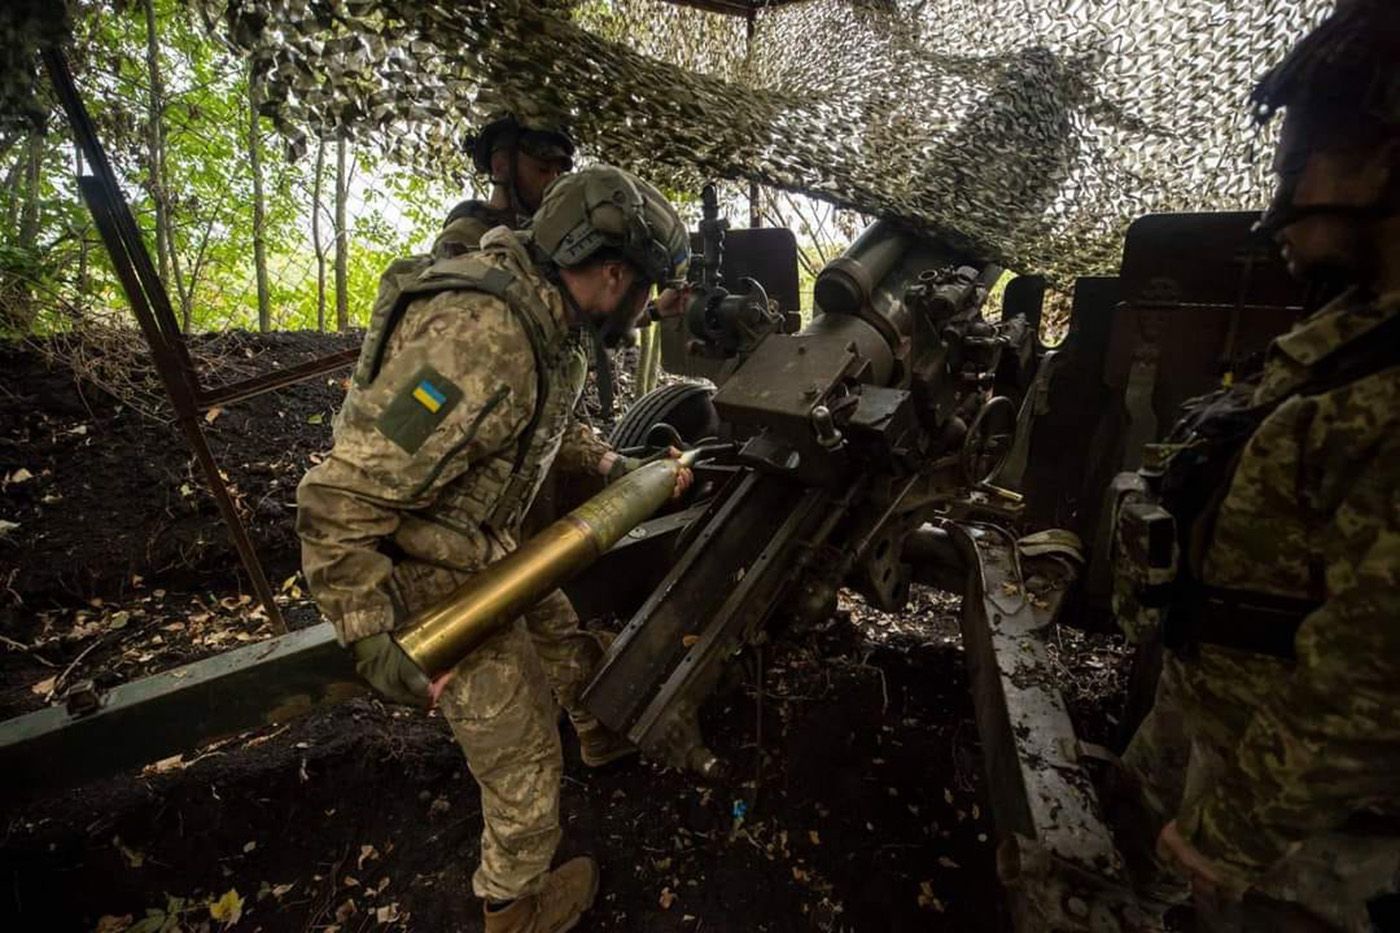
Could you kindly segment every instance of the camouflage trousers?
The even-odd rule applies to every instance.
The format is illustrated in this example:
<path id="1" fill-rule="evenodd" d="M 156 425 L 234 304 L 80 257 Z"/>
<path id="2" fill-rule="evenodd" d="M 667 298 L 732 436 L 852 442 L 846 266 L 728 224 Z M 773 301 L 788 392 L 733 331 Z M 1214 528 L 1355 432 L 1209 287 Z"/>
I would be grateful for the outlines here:
<path id="1" fill-rule="evenodd" d="M 578 696 L 602 656 L 604 647 L 598 638 L 580 629 L 577 614 L 562 592 L 555 591 L 504 630 L 491 637 L 457 665 L 438 702 L 465 756 L 469 769 L 480 788 L 483 823 L 480 862 L 473 876 L 473 890 L 478 896 L 495 900 L 513 899 L 532 892 L 549 869 L 561 837 L 559 799 L 563 767 L 557 712 L 562 705 L 579 729 L 595 723 L 578 704 Z M 437 601 L 462 581 L 460 574 L 436 573 L 429 585 L 405 596 L 411 611 Z"/>
<path id="2" fill-rule="evenodd" d="M 1119 822 L 1120 843 L 1130 862 L 1150 866 L 1142 887 L 1161 900 L 1184 902 L 1189 897 L 1186 887 L 1155 855 L 1156 833 L 1189 802 L 1213 785 L 1226 766 L 1252 704 L 1242 695 L 1250 690 L 1250 673 L 1243 669 L 1229 671 L 1229 688 L 1240 695 L 1231 702 L 1200 702 L 1193 687 L 1193 673 L 1187 664 L 1167 654 L 1152 707 L 1122 758 L 1138 798 Z M 1400 838 L 1334 833 L 1305 839 L 1297 849 L 1271 867 L 1247 894 L 1243 903 L 1224 905 L 1195 904 L 1199 928 L 1222 933 L 1331 929 L 1355 933 L 1372 931 L 1365 903 L 1372 898 L 1400 890 Z"/>

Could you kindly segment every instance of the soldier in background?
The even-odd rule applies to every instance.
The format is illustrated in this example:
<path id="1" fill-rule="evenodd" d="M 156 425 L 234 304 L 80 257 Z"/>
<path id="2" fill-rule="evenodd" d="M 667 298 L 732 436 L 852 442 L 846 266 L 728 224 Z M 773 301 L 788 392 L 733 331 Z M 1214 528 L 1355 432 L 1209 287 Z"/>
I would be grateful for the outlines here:
<path id="1" fill-rule="evenodd" d="M 532 614 L 483 642 L 446 677 L 431 685 L 389 635 L 413 613 L 438 603 L 478 570 L 515 549 L 522 518 L 555 459 L 615 476 L 635 467 L 573 421 L 587 368 L 588 331 L 618 332 L 637 320 L 653 288 L 681 276 L 690 256 L 687 230 L 674 210 L 652 186 L 616 168 L 599 166 L 561 178 L 551 186 L 527 233 L 496 226 L 471 253 L 432 262 L 397 263 L 384 278 L 349 394 L 336 420 L 333 451 L 298 486 L 298 527 L 305 571 L 312 593 L 355 656 L 360 674 L 387 699 L 420 706 L 437 698 L 480 787 L 484 826 L 473 890 L 484 899 L 488 933 L 543 933 L 571 928 L 593 901 L 598 883 L 596 864 L 582 856 L 548 871 L 560 838 L 559 797 L 562 766 L 556 711 L 537 644 L 569 645 L 585 639 L 572 612 Z M 677 479 L 678 494 L 691 482 L 684 469 Z M 566 628 L 541 634 L 539 624 Z"/>
<path id="2" fill-rule="evenodd" d="M 572 169 L 575 146 L 566 126 L 560 120 L 540 114 L 520 113 L 499 109 L 492 113 L 485 125 L 467 141 L 476 171 L 490 178 L 493 186 L 488 200 L 470 199 L 458 203 L 449 214 L 433 246 L 433 258 L 447 258 L 476 248 L 485 232 L 501 224 L 516 230 L 523 227 L 538 208 L 549 184 Z"/>
<path id="3" fill-rule="evenodd" d="M 1348 286 L 1341 295 L 1274 341 L 1257 376 L 1194 402 L 1168 442 L 1148 452 L 1162 467 L 1154 491 L 1176 522 L 1179 558 L 1175 583 L 1118 603 L 1129 636 L 1159 623 L 1167 651 L 1154 705 L 1126 751 L 1125 764 L 1138 789 L 1139 823 L 1155 838 L 1157 865 L 1190 882 L 1198 917 L 1208 929 L 1371 930 L 1370 910 L 1400 886 L 1400 11 L 1391 0 L 1352 0 L 1339 8 L 1261 80 L 1253 95 L 1261 124 L 1281 109 L 1286 113 L 1275 161 L 1278 194 L 1259 226 L 1279 243 L 1293 275 Z"/>

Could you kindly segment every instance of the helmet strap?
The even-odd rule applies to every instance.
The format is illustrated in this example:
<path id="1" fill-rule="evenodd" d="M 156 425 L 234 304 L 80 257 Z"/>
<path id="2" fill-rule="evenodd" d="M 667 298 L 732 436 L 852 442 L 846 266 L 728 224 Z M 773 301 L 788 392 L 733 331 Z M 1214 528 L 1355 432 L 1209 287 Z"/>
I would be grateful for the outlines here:
<path id="1" fill-rule="evenodd" d="M 519 147 L 517 139 L 516 144 L 512 145 L 510 153 L 510 162 L 508 182 L 508 192 L 510 200 L 510 207 L 517 221 L 511 226 L 519 226 L 521 222 L 530 216 L 530 212 L 525 209 L 523 198 L 520 192 L 518 180 L 519 176 Z"/>

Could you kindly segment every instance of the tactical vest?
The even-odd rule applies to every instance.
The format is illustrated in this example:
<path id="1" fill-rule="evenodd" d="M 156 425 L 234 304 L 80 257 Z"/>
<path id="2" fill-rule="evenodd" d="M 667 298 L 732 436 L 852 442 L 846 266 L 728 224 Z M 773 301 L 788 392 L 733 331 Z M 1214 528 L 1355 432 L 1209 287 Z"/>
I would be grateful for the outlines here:
<path id="1" fill-rule="evenodd" d="M 1171 452 L 1161 464 L 1146 468 L 1129 484 L 1131 500 L 1120 507 L 1117 525 L 1118 557 L 1128 564 L 1117 572 L 1134 589 L 1132 605 L 1160 624 L 1163 645 L 1183 655 L 1192 655 L 1201 643 L 1292 660 L 1296 633 L 1303 620 L 1320 606 L 1326 595 L 1319 573 L 1307 597 L 1291 597 L 1240 588 L 1212 586 L 1203 580 L 1203 569 L 1217 519 L 1248 441 L 1272 413 L 1292 397 L 1324 394 L 1400 364 L 1400 314 L 1381 322 L 1360 340 L 1340 347 L 1313 365 L 1305 383 L 1280 397 L 1259 405 L 1252 400 L 1261 371 L 1257 369 L 1237 384 L 1186 402 L 1183 415 L 1159 449 Z"/>
<path id="2" fill-rule="evenodd" d="M 381 278 L 380 287 L 354 377 L 355 384 L 368 387 L 379 373 L 389 341 L 410 303 L 444 291 L 477 291 L 502 300 L 521 324 L 530 341 L 536 367 L 536 397 L 532 416 L 513 447 L 472 465 L 467 472 L 443 489 L 424 515 L 450 528 L 459 523 L 472 527 L 483 526 L 515 536 L 523 519 L 560 447 L 586 379 L 587 357 L 578 329 L 562 326 L 528 281 L 489 260 L 489 253 L 476 253 L 444 260 L 420 257 L 395 261 Z"/>

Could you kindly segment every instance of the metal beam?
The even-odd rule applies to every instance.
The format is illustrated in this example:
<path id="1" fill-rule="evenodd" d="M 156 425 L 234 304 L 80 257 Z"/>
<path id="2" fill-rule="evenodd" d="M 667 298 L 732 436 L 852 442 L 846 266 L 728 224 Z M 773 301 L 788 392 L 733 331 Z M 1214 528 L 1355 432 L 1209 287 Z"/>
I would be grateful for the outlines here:
<path id="1" fill-rule="evenodd" d="M 6 788 L 17 794 L 45 791 L 141 766 L 194 748 L 219 738 L 288 720 L 364 692 L 347 651 L 338 644 L 332 626 L 322 623 L 125 684 L 100 694 L 90 689 L 71 694 L 67 702 L 0 722 L 0 770 Z M 703 506 L 644 522 L 565 589 L 584 619 L 612 612 L 630 613 L 666 573 L 677 536 L 705 510 Z"/>
<path id="2" fill-rule="evenodd" d="M 80 694 L 81 704 L 50 707 L 0 723 L 0 771 L 15 792 L 43 791 L 147 764 L 196 747 L 211 740 L 294 718 L 320 705 L 349 698 L 363 691 L 348 652 L 338 644 L 331 625 L 323 623 L 122 685 L 102 694 Z"/>
<path id="3" fill-rule="evenodd" d="M 946 525 L 968 569 L 961 624 L 975 713 L 998 838 L 997 873 L 1007 887 L 1017 929 L 1053 931 L 1147 930 L 1156 928 L 1131 893 L 1114 840 L 1103 815 L 1092 780 L 1081 765 L 1079 743 L 1047 653 L 1047 640 L 1078 571 L 1068 559 L 1054 556 L 1026 557 L 1009 534 L 986 525 Z"/>
<path id="4" fill-rule="evenodd" d="M 210 389 L 200 388 L 196 396 L 200 408 L 207 409 L 243 400 L 301 382 L 319 375 L 344 368 L 355 363 L 360 353 L 359 349 L 349 349 L 285 369 Z"/>

